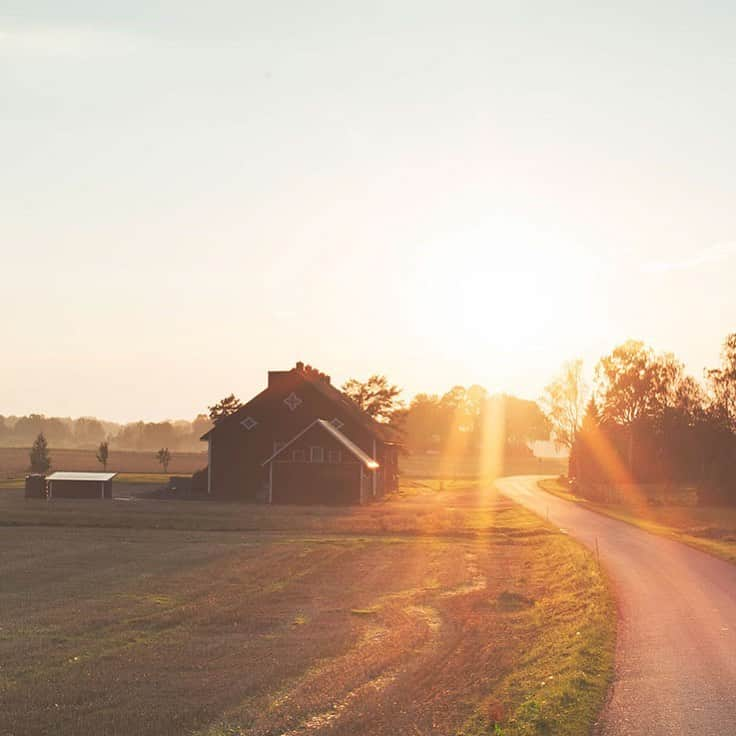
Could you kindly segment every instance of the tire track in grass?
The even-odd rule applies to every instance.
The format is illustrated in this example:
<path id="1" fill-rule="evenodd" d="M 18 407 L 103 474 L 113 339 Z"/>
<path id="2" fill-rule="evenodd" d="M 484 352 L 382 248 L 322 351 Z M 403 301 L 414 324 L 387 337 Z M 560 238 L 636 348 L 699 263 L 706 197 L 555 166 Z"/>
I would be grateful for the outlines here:
<path id="1" fill-rule="evenodd" d="M 426 589 L 420 588 L 391 594 L 369 609 L 356 610 L 357 615 L 380 614 L 383 620 L 380 625 L 372 625 L 360 638 L 356 646 L 340 658 L 341 662 L 334 660 L 328 664 L 328 669 L 342 670 L 362 661 L 370 661 L 375 653 L 380 660 L 381 651 L 392 645 L 387 639 L 399 640 L 403 645 L 400 660 L 405 660 L 410 656 L 421 657 L 437 645 L 442 626 L 442 619 L 439 610 L 423 603 L 416 602 L 417 598 L 426 594 Z M 281 732 L 281 736 L 300 736 L 321 731 L 334 725 L 356 703 L 366 696 L 376 696 L 396 682 L 401 676 L 403 668 L 400 661 L 398 668 L 387 666 L 365 682 L 347 693 L 330 707 L 310 715 L 296 727 Z M 288 706 L 289 700 L 299 700 L 299 690 L 308 689 L 310 684 L 308 680 L 280 699 L 279 707 Z M 326 673 L 318 668 L 314 673 L 314 679 L 324 678 Z"/>
<path id="2" fill-rule="evenodd" d="M 429 659 L 441 640 L 443 620 L 440 610 L 421 600 L 431 593 L 444 599 L 476 594 L 487 588 L 487 577 L 480 572 L 477 553 L 467 549 L 464 554 L 465 578 L 458 586 L 439 592 L 435 586 L 412 589 L 391 594 L 383 597 L 370 609 L 363 609 L 360 614 L 380 611 L 387 605 L 396 604 L 400 611 L 412 620 L 414 632 L 422 627 L 429 635 L 419 649 L 413 649 L 405 639 L 405 653 L 415 660 Z M 349 692 L 330 708 L 312 715 L 295 728 L 282 732 L 280 736 L 302 736 L 327 730 L 336 725 L 340 718 L 348 714 L 352 706 L 366 697 L 375 697 L 399 680 L 406 671 L 406 666 L 385 671 Z M 374 631 L 370 638 L 362 641 L 369 641 L 376 646 L 383 646 L 388 625 L 384 624 L 379 633 Z M 352 649 L 345 657 L 352 658 L 357 652 Z"/>

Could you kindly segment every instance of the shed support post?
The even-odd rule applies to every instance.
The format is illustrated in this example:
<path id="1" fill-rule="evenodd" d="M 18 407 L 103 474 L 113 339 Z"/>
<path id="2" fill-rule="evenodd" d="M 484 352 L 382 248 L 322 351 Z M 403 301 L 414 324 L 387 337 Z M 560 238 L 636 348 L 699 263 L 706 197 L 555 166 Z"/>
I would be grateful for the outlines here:
<path id="1" fill-rule="evenodd" d="M 207 484 L 207 491 L 208 495 L 211 495 L 211 489 L 212 467 L 212 456 L 213 436 L 211 433 L 208 439 L 208 461 Z"/>
<path id="2" fill-rule="evenodd" d="M 100 498 L 104 500 L 105 496 L 105 495 L 104 491 L 105 487 L 104 481 L 101 481 L 100 484 L 100 490 L 101 494 Z"/>
<path id="3" fill-rule="evenodd" d="M 272 505 L 273 475 L 273 460 L 269 464 L 269 478 L 268 499 L 268 503 Z"/>

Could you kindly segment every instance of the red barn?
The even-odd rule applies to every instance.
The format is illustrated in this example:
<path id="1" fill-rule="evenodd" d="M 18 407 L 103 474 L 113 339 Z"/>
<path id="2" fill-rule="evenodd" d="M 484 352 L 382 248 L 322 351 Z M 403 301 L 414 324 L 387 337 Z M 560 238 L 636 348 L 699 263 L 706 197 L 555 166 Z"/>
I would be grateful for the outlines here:
<path id="1" fill-rule="evenodd" d="M 286 371 L 269 371 L 267 387 L 235 413 L 219 421 L 202 439 L 208 441 L 208 493 L 214 497 L 278 503 L 303 503 L 326 504 L 363 503 L 395 490 L 398 484 L 398 433 L 390 427 L 376 421 L 330 383 L 330 377 L 300 362 L 293 369 Z"/>

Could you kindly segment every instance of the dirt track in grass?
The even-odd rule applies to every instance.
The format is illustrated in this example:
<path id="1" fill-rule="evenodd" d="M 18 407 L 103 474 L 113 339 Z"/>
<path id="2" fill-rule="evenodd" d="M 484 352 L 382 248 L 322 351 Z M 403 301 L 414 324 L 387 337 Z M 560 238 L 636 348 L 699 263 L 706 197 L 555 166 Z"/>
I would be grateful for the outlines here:
<path id="1" fill-rule="evenodd" d="M 568 722 L 562 733 L 579 733 L 592 722 L 607 681 L 608 602 L 597 570 L 581 548 L 491 490 L 457 490 L 440 500 L 455 520 L 454 535 L 423 534 L 418 520 L 435 512 L 438 494 L 420 492 L 397 502 L 392 513 L 403 515 L 412 533 L 345 534 L 342 515 L 339 535 L 309 531 L 241 532 L 59 527 L 5 527 L 0 538 L 0 732 L 5 736 L 113 734 L 137 735 L 420 734 L 485 733 L 498 721 L 508 733 L 524 733 L 529 723 Z M 573 693 L 581 672 L 590 680 L 583 692 Z M 376 509 L 354 510 L 356 522 Z"/>

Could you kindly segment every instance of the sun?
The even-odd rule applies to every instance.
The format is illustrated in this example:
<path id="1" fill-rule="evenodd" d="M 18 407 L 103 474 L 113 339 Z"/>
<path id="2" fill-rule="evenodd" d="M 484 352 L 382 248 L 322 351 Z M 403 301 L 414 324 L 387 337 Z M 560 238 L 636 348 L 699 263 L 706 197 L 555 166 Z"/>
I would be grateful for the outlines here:
<path id="1" fill-rule="evenodd" d="M 596 330 L 600 322 L 593 294 L 586 296 L 585 259 L 557 233 L 542 231 L 521 222 L 496 217 L 471 231 L 446 236 L 426 248 L 412 280 L 413 286 L 407 300 L 409 329 L 444 356 L 463 356 L 473 361 L 504 358 L 513 365 L 545 353 L 561 353 L 554 360 L 568 358 L 560 351 L 575 343 L 581 332 Z"/>

